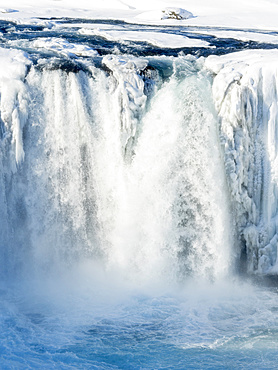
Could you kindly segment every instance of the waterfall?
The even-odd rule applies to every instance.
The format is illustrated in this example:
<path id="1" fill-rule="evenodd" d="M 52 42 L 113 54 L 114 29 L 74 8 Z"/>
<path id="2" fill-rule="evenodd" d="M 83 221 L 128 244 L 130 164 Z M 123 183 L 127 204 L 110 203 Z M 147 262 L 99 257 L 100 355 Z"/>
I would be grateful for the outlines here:
<path id="1" fill-rule="evenodd" d="M 213 37 L 199 27 L 136 25 L 118 20 L 82 19 L 43 19 L 23 22 L 1 21 L 0 48 L 0 368 L 165 369 L 240 367 L 275 368 L 278 360 L 277 349 L 278 317 L 277 305 L 278 241 L 278 114 L 277 50 L 254 50 L 262 44 Z M 177 49 L 151 45 L 159 38 L 167 41 L 169 36 L 193 42 L 196 47 Z M 214 28 L 208 32 L 225 36 L 233 31 Z M 237 48 L 254 48 L 248 51 L 234 52 Z"/>
<path id="2" fill-rule="evenodd" d="M 85 260 L 93 260 L 109 271 L 115 271 L 134 281 L 178 281 L 188 277 L 216 278 L 224 275 L 230 269 L 233 232 L 223 158 L 218 137 L 218 120 L 212 100 L 211 79 L 200 61 L 189 57 L 165 58 L 172 71 L 167 77 L 151 66 L 155 59 L 115 56 L 104 57 L 101 68 L 87 62 L 83 69 L 70 70 L 53 63 L 32 63 L 22 52 L 5 51 L 5 59 L 2 53 L 0 63 L 6 65 L 9 58 L 11 74 L 1 75 L 1 220 L 1 276 L 41 274 Z M 156 62 L 165 63 L 162 57 Z"/>

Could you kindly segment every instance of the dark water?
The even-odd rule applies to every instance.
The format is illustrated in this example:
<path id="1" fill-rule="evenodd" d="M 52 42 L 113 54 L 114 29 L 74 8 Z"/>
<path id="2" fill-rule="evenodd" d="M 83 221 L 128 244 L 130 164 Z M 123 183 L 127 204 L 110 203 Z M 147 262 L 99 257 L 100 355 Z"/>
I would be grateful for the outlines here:
<path id="1" fill-rule="evenodd" d="M 218 38 L 209 34 L 209 32 L 222 31 L 231 31 L 230 29 L 220 28 L 192 27 L 166 26 L 157 26 L 141 25 L 126 23 L 122 21 L 104 20 L 68 19 L 50 19 L 50 24 L 46 27 L 42 25 L 24 25 L 6 21 L 0 21 L 0 31 L 2 34 L 0 46 L 9 47 L 10 42 L 16 40 L 28 40 L 33 41 L 40 38 L 60 38 L 72 43 L 87 45 L 98 52 L 100 56 L 116 52 L 122 54 L 131 54 L 135 56 L 177 56 L 181 53 L 187 54 L 191 54 L 195 56 L 221 55 L 237 51 L 249 49 L 278 49 L 278 44 L 263 43 L 252 41 L 242 41 L 231 38 Z M 210 47 L 159 48 L 143 41 L 136 41 L 120 42 L 108 40 L 98 36 L 77 34 L 82 27 L 82 24 L 86 25 L 90 24 L 107 25 L 113 26 L 113 31 L 121 31 L 160 32 L 168 34 L 184 36 L 193 39 L 206 41 Z M 25 46 L 26 50 L 30 52 L 35 57 L 38 51 L 31 49 Z M 274 32 L 260 31 L 263 34 L 267 33 L 273 35 L 278 34 Z M 249 32 L 259 33 L 257 30 L 245 30 Z M 63 27 L 63 25 L 69 25 L 72 27 Z"/>

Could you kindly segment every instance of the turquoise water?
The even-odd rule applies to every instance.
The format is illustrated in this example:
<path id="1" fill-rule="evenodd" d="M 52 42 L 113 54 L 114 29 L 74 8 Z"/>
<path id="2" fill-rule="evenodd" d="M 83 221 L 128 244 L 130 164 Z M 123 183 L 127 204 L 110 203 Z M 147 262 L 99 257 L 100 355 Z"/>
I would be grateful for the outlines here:
<path id="1" fill-rule="evenodd" d="M 96 281 L 86 280 L 86 284 L 66 279 L 68 281 L 41 283 L 26 283 L 1 290 L 1 308 L 0 361 L 2 369 L 34 368 L 49 369 L 192 369 L 273 369 L 277 367 L 278 353 L 278 317 L 277 290 L 272 288 L 257 287 L 239 282 L 215 284 L 201 286 L 192 280 L 186 287 L 175 287 L 171 293 L 157 287 L 157 292 L 133 287 L 126 283 L 113 284 L 101 281 L 101 286 L 95 287 Z"/>

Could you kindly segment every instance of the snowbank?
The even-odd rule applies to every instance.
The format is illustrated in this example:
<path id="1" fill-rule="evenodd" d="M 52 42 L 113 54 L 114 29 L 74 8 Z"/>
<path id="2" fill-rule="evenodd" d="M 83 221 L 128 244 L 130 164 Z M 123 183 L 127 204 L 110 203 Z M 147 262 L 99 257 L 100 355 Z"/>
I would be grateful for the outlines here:
<path id="1" fill-rule="evenodd" d="M 36 0 L 5 0 L 1 1 L 0 19 L 6 19 L 15 20 L 19 22 L 35 22 L 37 18 L 64 17 L 98 19 L 119 19 L 136 23 L 169 24 L 175 25 L 179 24 L 199 26 L 220 27 L 243 29 L 254 29 L 277 30 L 278 4 L 271 1 L 271 7 L 268 0 L 244 1 L 235 0 L 229 3 L 218 0 L 213 0 L 208 2 L 204 0 L 189 0 L 185 2 L 182 0 L 156 0 L 152 1 L 142 0 L 111 0 L 93 1 L 81 0 L 77 2 L 72 0 L 43 0 L 39 2 Z M 163 15 L 162 11 L 168 9 L 178 9 L 179 16 L 180 20 L 174 19 L 161 19 Z"/>

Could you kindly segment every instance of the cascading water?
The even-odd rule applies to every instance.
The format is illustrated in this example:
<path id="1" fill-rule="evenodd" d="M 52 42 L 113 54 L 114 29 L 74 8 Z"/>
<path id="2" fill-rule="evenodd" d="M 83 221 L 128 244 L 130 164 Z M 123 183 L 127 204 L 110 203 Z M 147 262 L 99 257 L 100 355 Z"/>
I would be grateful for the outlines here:
<path id="1" fill-rule="evenodd" d="M 107 73 L 92 66 L 88 66 L 88 71 L 70 72 L 44 66 L 30 66 L 24 82 L 20 81 L 25 97 L 18 96 L 18 102 L 23 105 L 25 125 L 19 122 L 22 132 L 12 123 L 11 128 L 3 127 L 5 137 L 9 134 L 12 140 L 6 139 L 10 155 L 3 155 L 6 172 L 1 179 L 6 192 L 3 201 L 7 209 L 6 235 L 16 234 L 9 255 L 2 259 L 13 273 L 21 266 L 30 271 L 30 265 L 35 266 L 39 274 L 51 267 L 85 258 L 99 258 L 110 268 L 125 272 L 130 279 L 161 279 L 170 273 L 172 279 L 188 276 L 200 276 L 214 278 L 228 270 L 231 237 L 228 202 L 224 171 L 217 134 L 217 121 L 212 104 L 209 79 L 196 63 L 194 59 L 182 58 L 174 62 L 174 72 L 168 80 L 162 82 L 158 75 L 150 88 L 144 88 L 144 77 L 139 74 L 147 68 L 148 60 L 124 57 L 105 58 L 103 62 L 113 72 Z M 1 115 L 5 126 L 10 117 Z M 15 114 L 14 109 L 10 114 L 12 121 Z M 17 116 L 23 115 L 19 106 Z M 4 91 L 1 99 L 6 100 Z"/>
<path id="2" fill-rule="evenodd" d="M 118 369 L 195 368 L 272 368 L 277 362 L 277 296 L 275 290 L 254 287 L 236 279 L 239 262 L 248 272 L 272 273 L 277 268 L 276 197 L 276 133 L 276 86 L 270 94 L 263 87 L 263 74 L 272 86 L 276 80 L 261 72 L 261 65 L 249 70 L 244 63 L 233 63 L 224 57 L 197 58 L 185 55 L 144 57 L 120 54 L 125 45 L 108 51 L 105 41 L 99 48 L 106 56 L 99 54 L 70 33 L 76 44 L 57 38 L 36 38 L 33 31 L 22 39 L 7 34 L 5 48 L 0 49 L 0 264 L 0 368 Z M 143 55 L 150 48 L 137 44 Z"/>

